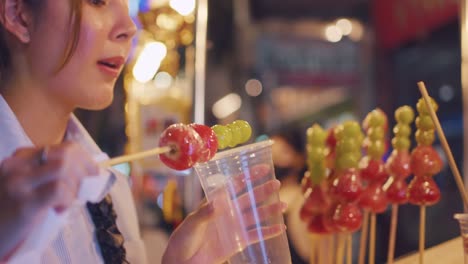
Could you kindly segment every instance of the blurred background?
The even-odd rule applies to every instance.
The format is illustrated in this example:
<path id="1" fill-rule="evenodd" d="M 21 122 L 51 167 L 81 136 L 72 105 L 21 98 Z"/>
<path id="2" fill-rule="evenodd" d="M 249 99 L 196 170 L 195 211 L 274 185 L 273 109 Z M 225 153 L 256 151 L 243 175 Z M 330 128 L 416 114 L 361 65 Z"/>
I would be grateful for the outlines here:
<path id="1" fill-rule="evenodd" d="M 463 123 L 461 67 L 460 3 L 456 0 L 248 0 L 129 0 L 131 14 L 139 29 L 131 57 L 115 89 L 115 101 L 109 108 L 99 112 L 77 111 L 78 115 L 102 149 L 113 156 L 150 149 L 157 146 L 159 135 L 169 124 L 195 122 L 209 125 L 229 123 L 236 119 L 246 119 L 254 129 L 253 140 L 261 135 L 290 134 L 297 133 L 305 150 L 305 130 L 316 122 L 327 128 L 348 119 L 361 121 L 368 112 L 377 107 L 387 112 L 391 127 L 395 124 L 393 113 L 397 107 L 407 104 L 414 107 L 420 96 L 415 83 L 423 79 L 440 107 L 438 114 L 458 164 L 463 164 Z M 129 177 L 137 200 L 143 235 L 147 243 L 150 263 L 160 263 L 160 257 L 170 234 L 187 213 L 193 210 L 204 196 L 195 175 L 190 171 L 175 172 L 167 168 L 155 157 L 127 164 L 122 164 L 117 167 Z M 462 204 L 448 166 L 435 179 L 442 191 L 442 200 L 427 210 L 427 246 L 432 246 L 457 236 L 459 231 L 452 214 L 462 211 Z M 396 256 L 401 256 L 417 250 L 419 209 L 414 205 L 401 206 L 397 240 Z M 386 260 L 389 218 L 389 211 L 379 215 L 378 223 L 376 264 Z"/>

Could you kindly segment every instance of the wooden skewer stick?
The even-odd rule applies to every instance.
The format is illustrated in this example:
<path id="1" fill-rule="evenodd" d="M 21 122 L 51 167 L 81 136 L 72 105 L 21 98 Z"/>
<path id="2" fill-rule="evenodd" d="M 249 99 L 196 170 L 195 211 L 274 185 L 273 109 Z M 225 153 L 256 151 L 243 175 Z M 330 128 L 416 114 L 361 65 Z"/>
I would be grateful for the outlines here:
<path id="1" fill-rule="evenodd" d="M 318 236 L 311 234 L 310 237 L 310 254 L 309 263 L 311 264 L 315 264 L 317 260 L 317 251 L 318 253 L 317 246 L 318 246 L 317 242 Z"/>
<path id="2" fill-rule="evenodd" d="M 367 245 L 367 241 L 369 222 L 369 211 L 365 210 L 364 209 L 363 222 L 361 230 L 360 242 L 359 249 L 358 264 L 364 264 L 365 260 Z"/>
<path id="3" fill-rule="evenodd" d="M 375 262 L 375 253 L 376 233 L 376 213 L 371 213 L 370 222 L 370 229 L 369 248 L 369 258 L 368 263 L 370 264 L 374 264 Z"/>
<path id="4" fill-rule="evenodd" d="M 420 220 L 419 239 L 419 264 L 423 264 L 424 263 L 424 259 L 425 241 L 425 230 L 426 208 L 425 206 L 421 206 L 420 209 Z"/>
<path id="5" fill-rule="evenodd" d="M 345 244 L 346 234 L 342 233 L 338 234 L 338 242 L 336 257 L 336 264 L 343 264 L 344 258 Z"/>
<path id="6" fill-rule="evenodd" d="M 159 147 L 153 149 L 133 154 L 125 155 L 114 158 L 100 162 L 100 165 L 105 167 L 112 166 L 118 164 L 135 160 L 145 158 L 151 156 L 158 155 L 164 153 L 170 152 L 172 148 L 168 147 Z"/>
<path id="7" fill-rule="evenodd" d="M 334 262 L 335 248 L 335 236 L 336 235 L 332 234 L 328 236 L 327 247 L 327 251 L 328 255 L 327 257 L 328 263 L 332 263 Z"/>
<path id="8" fill-rule="evenodd" d="M 347 234 L 346 251 L 346 263 L 348 264 L 352 264 L 352 234 L 350 233 L 348 234 Z"/>
<path id="9" fill-rule="evenodd" d="M 392 204 L 391 217 L 390 231 L 389 240 L 388 253 L 387 260 L 387 264 L 393 264 L 394 259 L 394 255 L 396 238 L 397 225 L 398 217 L 398 208 L 399 208 L 398 204 Z"/>
<path id="10" fill-rule="evenodd" d="M 457 166 L 454 158 L 443 131 L 437 116 L 433 108 L 426 88 L 424 82 L 418 82 L 418 86 L 421 93 L 425 101 L 431 117 L 433 122 L 434 123 L 441 143 L 449 162 L 449 165 L 451 169 L 464 204 L 465 208 L 468 208 L 468 195 L 464 186 L 463 180 Z"/>

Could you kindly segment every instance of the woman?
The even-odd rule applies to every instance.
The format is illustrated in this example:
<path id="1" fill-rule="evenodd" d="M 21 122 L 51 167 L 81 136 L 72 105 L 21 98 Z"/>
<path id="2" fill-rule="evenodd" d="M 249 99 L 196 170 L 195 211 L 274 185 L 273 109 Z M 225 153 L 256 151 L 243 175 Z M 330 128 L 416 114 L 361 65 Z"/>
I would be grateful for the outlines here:
<path id="1" fill-rule="evenodd" d="M 45 250 L 32 254 L 35 263 L 146 263 L 145 254 L 140 236 L 133 202 L 129 188 L 124 178 L 107 171 L 99 170 L 96 161 L 105 156 L 71 113 L 78 108 L 97 110 L 105 107 L 112 102 L 114 84 L 127 58 L 136 28 L 129 16 L 127 0 L 0 0 L 0 157 L 2 161 L 0 169 L 0 262 L 13 262 L 23 257 L 21 253 L 33 230 L 46 221 L 51 211 L 55 214 L 68 213 L 53 241 L 44 246 Z M 208 228 L 214 216 L 213 206 L 205 203 L 185 220 L 171 238 L 164 259 L 164 263 L 197 263 L 201 259 L 212 259 L 213 263 L 224 260 L 231 252 L 214 253 L 212 249 L 204 247 L 202 238 L 214 240 L 212 232 Z M 83 180 L 111 174 L 110 193 L 101 202 L 76 205 L 80 186 Z"/>

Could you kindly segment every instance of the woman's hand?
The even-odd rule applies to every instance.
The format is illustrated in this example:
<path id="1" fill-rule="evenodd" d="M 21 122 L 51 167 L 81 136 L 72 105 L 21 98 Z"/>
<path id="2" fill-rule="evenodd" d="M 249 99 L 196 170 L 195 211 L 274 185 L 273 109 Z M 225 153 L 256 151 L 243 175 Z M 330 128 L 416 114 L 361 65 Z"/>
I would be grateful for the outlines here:
<path id="1" fill-rule="evenodd" d="M 98 166 L 90 157 L 81 146 L 69 142 L 46 148 L 20 148 L 11 156 L 2 161 L 0 168 L 0 260 L 10 254 L 26 237 L 28 232 L 45 214 L 47 209 L 52 207 L 59 212 L 68 208 L 75 200 L 82 178 L 84 177 L 98 174 Z"/>
<path id="2" fill-rule="evenodd" d="M 280 189 L 280 183 L 276 180 L 261 180 L 270 173 L 268 166 L 259 165 L 251 170 L 257 173 L 251 173 L 254 177 L 247 180 L 240 176 L 238 181 L 234 181 L 230 186 L 238 195 L 234 198 L 225 192 L 221 192 L 214 196 L 212 203 L 203 202 L 199 208 L 187 216 L 171 236 L 165 253 L 163 257 L 162 263 L 169 264 L 222 263 L 241 249 L 261 240 L 281 234 L 285 229 L 284 225 L 276 224 L 259 227 L 256 218 L 261 222 L 276 217 L 281 217 L 282 212 L 286 209 L 286 204 L 279 202 L 267 203 L 268 199 Z M 219 234 L 216 225 L 218 219 L 231 229 L 224 232 L 236 232 L 246 234 L 241 240 L 235 240 L 233 235 L 227 239 L 222 240 L 219 235 L 226 236 L 226 234 Z M 246 192 L 249 184 L 258 180 L 265 182 L 253 188 L 250 192 Z M 238 221 L 242 218 L 244 222 L 244 227 L 255 227 L 250 229 L 239 231 L 242 227 Z M 238 206 L 234 213 L 230 204 L 230 200 L 235 201 Z M 255 198 L 256 210 L 252 210 L 251 205 L 252 193 Z M 259 233 L 257 228 L 262 229 Z"/>

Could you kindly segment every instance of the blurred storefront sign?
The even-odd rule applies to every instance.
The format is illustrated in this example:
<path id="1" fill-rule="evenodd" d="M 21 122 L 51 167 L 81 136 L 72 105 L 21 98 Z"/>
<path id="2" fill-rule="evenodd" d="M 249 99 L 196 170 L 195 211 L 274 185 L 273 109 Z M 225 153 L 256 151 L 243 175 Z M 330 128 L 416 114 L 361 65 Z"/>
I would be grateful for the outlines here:
<path id="1" fill-rule="evenodd" d="M 275 85 L 312 86 L 351 85 L 356 83 L 359 79 L 358 52 L 358 47 L 356 43 L 348 40 L 344 40 L 337 43 L 328 42 L 318 39 L 278 36 L 260 36 L 257 43 L 256 64 L 256 71 L 261 74 L 267 73 L 275 76 Z"/>
<path id="2" fill-rule="evenodd" d="M 459 0 L 374 0 L 373 3 L 373 14 L 376 30 L 377 37 L 379 45 L 385 49 L 392 49 L 408 42 L 425 36 L 429 33 L 449 23 L 454 21 L 458 18 L 459 8 Z"/>

